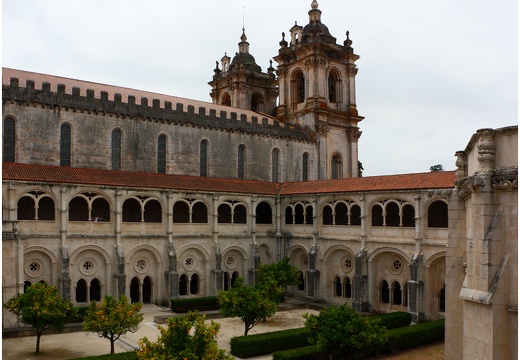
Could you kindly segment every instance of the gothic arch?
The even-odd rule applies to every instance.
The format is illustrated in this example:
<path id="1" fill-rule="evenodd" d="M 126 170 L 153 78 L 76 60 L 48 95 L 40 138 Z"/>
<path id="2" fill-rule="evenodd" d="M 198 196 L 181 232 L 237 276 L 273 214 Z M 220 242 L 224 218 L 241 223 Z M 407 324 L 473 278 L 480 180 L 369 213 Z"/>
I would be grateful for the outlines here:
<path id="1" fill-rule="evenodd" d="M 244 260 L 248 260 L 248 255 L 246 251 L 242 248 L 238 246 L 234 245 L 233 245 L 226 248 L 222 251 L 223 258 L 227 253 L 235 251 L 239 253 L 240 253 Z"/>
<path id="2" fill-rule="evenodd" d="M 436 262 L 444 258 L 445 260 L 446 256 L 446 252 L 444 251 L 439 251 L 441 252 L 437 252 L 428 257 L 424 262 L 424 266 L 427 268 L 431 266 Z"/>
<path id="3" fill-rule="evenodd" d="M 380 255 L 388 254 L 389 253 L 393 253 L 398 255 L 402 257 L 407 263 L 406 265 L 409 265 L 411 260 L 409 256 L 406 253 L 399 249 L 390 247 L 382 247 L 377 249 L 371 253 L 370 254 L 367 259 L 368 263 L 370 263 L 377 259 Z"/>
<path id="4" fill-rule="evenodd" d="M 150 245 L 146 244 L 140 244 L 136 246 L 130 249 L 131 250 L 127 253 L 126 258 L 129 260 L 125 261 L 128 263 L 129 261 L 135 253 L 141 250 L 145 250 L 150 252 L 154 255 L 156 263 L 161 263 L 161 255 L 159 251 L 154 247 Z"/>
<path id="5" fill-rule="evenodd" d="M 210 260 L 210 256 L 207 250 L 202 246 L 198 244 L 187 244 L 180 248 L 177 253 L 178 253 L 178 260 L 182 257 L 184 253 L 190 250 L 196 250 L 200 252 L 203 256 L 204 261 L 208 261 Z"/>
<path id="6" fill-rule="evenodd" d="M 111 263 L 111 259 L 109 255 L 106 250 L 102 247 L 94 244 L 90 244 L 82 246 L 75 250 L 73 252 L 70 256 L 70 258 L 69 262 L 71 265 L 75 263 L 76 259 L 77 256 L 83 252 L 88 250 L 95 251 L 99 253 L 103 256 L 106 265 L 110 265 Z"/>
<path id="7" fill-rule="evenodd" d="M 348 247 L 344 245 L 333 245 L 329 247 L 325 250 L 325 251 L 322 258 L 323 261 L 328 262 L 331 258 L 336 253 L 339 251 L 344 251 L 348 253 L 354 260 L 355 258 L 355 253 Z"/>

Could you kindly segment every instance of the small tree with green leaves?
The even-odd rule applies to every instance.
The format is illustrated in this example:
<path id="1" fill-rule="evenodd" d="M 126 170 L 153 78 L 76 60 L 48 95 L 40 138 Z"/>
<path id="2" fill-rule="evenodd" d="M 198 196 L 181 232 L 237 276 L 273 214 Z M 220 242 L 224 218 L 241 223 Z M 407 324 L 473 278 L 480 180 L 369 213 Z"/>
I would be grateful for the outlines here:
<path id="1" fill-rule="evenodd" d="M 198 312 L 189 312 L 187 316 L 171 318 L 168 319 L 166 328 L 159 326 L 160 334 L 155 342 L 152 342 L 145 337 L 139 341 L 139 348 L 137 352 L 138 359 L 169 360 L 182 360 L 186 359 L 195 360 L 230 360 L 234 357 L 227 355 L 225 351 L 218 348 L 216 338 L 221 324 L 212 321 L 208 324 L 205 323 L 205 316 L 198 315 Z"/>
<path id="2" fill-rule="evenodd" d="M 40 339 L 44 331 L 50 328 L 54 328 L 58 329 L 62 328 L 67 321 L 74 316 L 75 310 L 72 304 L 68 301 L 63 299 L 60 295 L 57 288 L 43 283 L 37 283 L 27 287 L 25 294 L 19 294 L 8 300 L 5 306 L 8 310 L 19 316 L 22 323 L 32 326 L 36 331 L 36 355 L 40 354 Z"/>
<path id="3" fill-rule="evenodd" d="M 244 336 L 248 334 L 249 330 L 255 326 L 260 321 L 273 315 L 277 310 L 277 302 L 272 300 L 268 292 L 273 287 L 273 283 L 269 286 L 256 288 L 251 286 L 244 285 L 242 276 L 235 281 L 232 288 L 226 291 L 220 291 L 218 295 L 218 301 L 220 305 L 221 314 L 226 317 L 239 317 L 244 323 Z"/>
<path id="4" fill-rule="evenodd" d="M 136 303 L 130 304 L 126 296 L 122 295 L 117 302 L 112 296 L 105 296 L 103 300 L 99 305 L 95 302 L 91 303 L 86 313 L 83 324 L 83 330 L 89 332 L 93 332 L 97 333 L 99 337 L 107 338 L 110 342 L 111 346 L 110 354 L 114 354 L 114 344 L 120 337 L 128 332 L 134 333 L 138 330 L 139 325 L 143 318 L 143 314 L 139 313 L 142 307 L 142 303 Z"/>
<path id="5" fill-rule="evenodd" d="M 311 334 L 309 340 L 311 344 L 316 345 L 332 359 L 352 359 L 356 357 L 360 350 L 368 347 L 373 348 L 377 347 L 383 344 L 387 341 L 386 329 L 378 325 L 377 321 L 370 320 L 369 317 L 361 317 L 354 309 L 342 304 L 341 308 L 332 306 L 321 310 L 318 315 L 308 314 L 303 315 L 306 320 L 305 325 L 310 331 Z"/>
<path id="6" fill-rule="evenodd" d="M 278 293 L 277 291 L 270 291 L 268 292 L 273 300 L 280 302 L 283 300 L 283 293 L 288 285 L 297 285 L 300 280 L 300 274 L 298 269 L 290 264 L 290 258 L 286 258 L 276 263 L 270 264 L 260 264 L 256 278 L 257 287 L 261 287 L 270 288 L 274 282 L 275 286 L 282 290 Z M 279 296 L 277 298 L 272 296 Z"/>

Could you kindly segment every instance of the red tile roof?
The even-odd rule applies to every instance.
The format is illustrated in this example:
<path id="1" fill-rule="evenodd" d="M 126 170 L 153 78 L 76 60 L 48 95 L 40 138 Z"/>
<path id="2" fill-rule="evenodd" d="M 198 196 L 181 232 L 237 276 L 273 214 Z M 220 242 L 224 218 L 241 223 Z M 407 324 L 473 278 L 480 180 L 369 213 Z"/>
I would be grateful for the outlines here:
<path id="1" fill-rule="evenodd" d="M 245 180 L 150 173 L 107 170 L 13 163 L 3 162 L 2 167 L 2 178 L 7 181 L 12 180 L 34 182 L 59 183 L 122 187 L 139 188 L 171 189 L 175 190 L 257 194 L 264 195 L 287 195 L 371 191 L 390 191 L 424 189 L 449 188 L 454 187 L 455 171 L 432 172 L 424 173 L 381 176 L 348 179 L 282 183 L 276 183 L 264 181 Z"/>
<path id="2" fill-rule="evenodd" d="M 423 189 L 436 189 L 453 188 L 456 177 L 455 171 L 444 171 L 440 172 L 434 172 L 378 176 L 333 180 L 282 183 L 280 194 L 287 195 L 297 194 L 320 193 L 357 192 L 382 191 L 393 191 Z"/>

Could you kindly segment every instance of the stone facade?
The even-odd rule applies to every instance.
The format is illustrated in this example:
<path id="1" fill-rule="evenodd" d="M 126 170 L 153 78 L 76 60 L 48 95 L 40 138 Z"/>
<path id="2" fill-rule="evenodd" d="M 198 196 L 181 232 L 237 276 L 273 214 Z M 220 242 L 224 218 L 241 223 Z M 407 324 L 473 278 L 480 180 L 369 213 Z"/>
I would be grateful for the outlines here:
<path id="1" fill-rule="evenodd" d="M 471 139 L 465 150 L 457 152 L 457 195 L 450 198 L 450 228 L 446 254 L 447 280 L 446 289 L 446 338 L 454 341 L 446 341 L 446 359 L 516 359 L 518 351 L 517 345 L 518 327 L 517 321 L 518 293 L 518 195 L 517 191 L 518 173 L 518 127 L 495 129 L 480 129 Z"/>

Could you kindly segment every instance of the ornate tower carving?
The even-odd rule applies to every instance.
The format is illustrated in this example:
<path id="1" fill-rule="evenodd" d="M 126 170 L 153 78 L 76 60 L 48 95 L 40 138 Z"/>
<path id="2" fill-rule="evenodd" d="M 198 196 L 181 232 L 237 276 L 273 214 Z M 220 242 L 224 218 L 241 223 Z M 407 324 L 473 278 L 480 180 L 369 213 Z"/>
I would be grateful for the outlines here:
<path id="1" fill-rule="evenodd" d="M 278 95 L 277 88 L 277 84 L 272 63 L 267 73 L 263 73 L 261 67 L 257 65 L 255 59 L 249 52 L 249 45 L 245 33 L 245 29 L 242 29 L 241 43 L 238 43 L 240 49 L 235 55 L 232 60 L 225 54 L 221 61 L 221 69 L 217 61 L 213 79 L 209 84 L 212 88 L 210 95 L 214 104 L 218 104 L 256 111 L 270 115 L 275 115 L 276 109 L 276 100 Z"/>
<path id="2" fill-rule="evenodd" d="M 279 53 L 274 59 L 278 64 L 277 71 L 280 97 L 277 116 L 281 121 L 308 126 L 317 131 L 319 151 L 318 172 L 321 179 L 359 177 L 358 151 L 357 142 L 361 133 L 357 125 L 363 118 L 357 113 L 355 93 L 355 77 L 357 73 L 355 62 L 360 57 L 354 53 L 348 31 L 346 39 L 342 45 L 336 43 L 336 38 L 331 35 L 327 27 L 321 21 L 321 10 L 319 10 L 317 1 L 313 1 L 309 13 L 309 23 L 303 27 L 296 23 L 290 30 L 290 44 L 286 41 L 283 33 Z M 328 131 L 321 131 L 325 127 Z"/>

